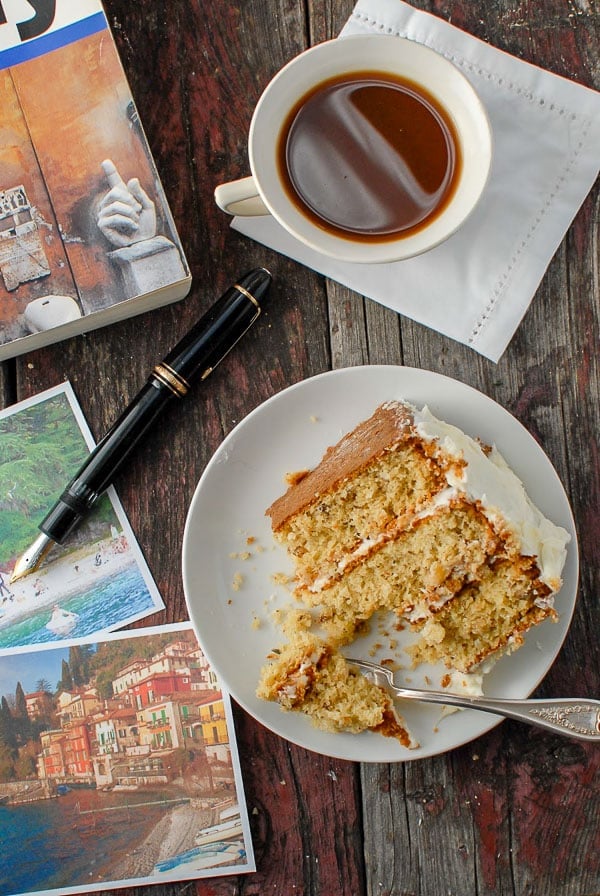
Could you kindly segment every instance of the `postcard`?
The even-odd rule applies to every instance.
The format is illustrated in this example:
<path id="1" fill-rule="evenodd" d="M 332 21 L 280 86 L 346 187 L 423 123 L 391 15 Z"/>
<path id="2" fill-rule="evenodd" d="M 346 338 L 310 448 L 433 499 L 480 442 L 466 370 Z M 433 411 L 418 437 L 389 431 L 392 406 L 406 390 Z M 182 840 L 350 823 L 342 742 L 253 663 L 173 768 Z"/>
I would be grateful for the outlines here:
<path id="1" fill-rule="evenodd" d="M 255 871 L 255 865 L 230 703 L 201 649 L 189 622 L 108 634 L 100 640 L 76 641 L 0 657 L 0 896 L 27 894 L 67 894 L 187 880 Z"/>
<path id="2" fill-rule="evenodd" d="M 11 584 L 10 577 L 16 561 L 39 534 L 38 526 L 95 444 L 70 384 L 64 383 L 0 412 L 0 653 L 9 648 L 29 649 L 37 644 L 85 637 L 118 628 L 163 609 L 164 605 L 117 495 L 112 486 L 97 503 L 88 517 L 68 538 L 65 544 L 52 549 L 37 572 Z"/>

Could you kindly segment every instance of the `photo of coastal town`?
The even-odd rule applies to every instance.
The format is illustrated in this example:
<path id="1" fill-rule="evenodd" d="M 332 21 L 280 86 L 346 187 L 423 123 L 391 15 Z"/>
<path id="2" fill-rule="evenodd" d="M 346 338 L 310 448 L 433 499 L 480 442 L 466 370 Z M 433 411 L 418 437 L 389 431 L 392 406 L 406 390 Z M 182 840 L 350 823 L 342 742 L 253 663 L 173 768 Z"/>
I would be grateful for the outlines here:
<path id="1" fill-rule="evenodd" d="M 11 578 L 17 560 L 39 534 L 39 525 L 95 444 L 70 384 L 64 383 L 0 412 L 0 650 L 86 637 L 121 627 L 163 609 L 164 604 L 115 491 L 111 487 L 98 501 L 87 519 L 60 545 L 54 546 L 35 573 L 13 582 Z"/>
<path id="2" fill-rule="evenodd" d="M 109 634 L 93 642 L 74 642 L 0 656 L 0 891 L 0 895 L 81 892 L 251 871 L 255 868 L 229 700 L 204 656 L 189 622 Z"/>

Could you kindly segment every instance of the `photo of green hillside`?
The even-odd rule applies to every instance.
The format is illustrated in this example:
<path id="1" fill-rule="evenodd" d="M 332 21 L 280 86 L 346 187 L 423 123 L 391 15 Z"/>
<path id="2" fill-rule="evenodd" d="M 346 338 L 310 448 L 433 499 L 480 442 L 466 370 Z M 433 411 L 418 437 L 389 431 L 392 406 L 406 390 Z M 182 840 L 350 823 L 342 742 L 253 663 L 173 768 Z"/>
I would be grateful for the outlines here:
<path id="1" fill-rule="evenodd" d="M 0 418 L 0 569 L 23 552 L 35 536 L 38 525 L 88 454 L 86 443 L 65 394 L 61 393 L 53 396 L 20 412 Z M 103 520 L 106 525 L 116 521 L 109 502 L 105 500 L 94 514 L 95 521 Z"/>

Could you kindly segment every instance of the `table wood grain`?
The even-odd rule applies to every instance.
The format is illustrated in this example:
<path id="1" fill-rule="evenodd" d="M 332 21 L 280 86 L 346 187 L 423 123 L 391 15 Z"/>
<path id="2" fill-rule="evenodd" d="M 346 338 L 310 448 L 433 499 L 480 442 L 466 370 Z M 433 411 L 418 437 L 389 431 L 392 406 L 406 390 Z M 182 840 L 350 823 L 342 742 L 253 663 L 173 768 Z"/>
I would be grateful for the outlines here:
<path id="1" fill-rule="evenodd" d="M 572 505 L 580 541 L 581 579 L 574 619 L 564 647 L 537 695 L 600 696 L 600 624 L 599 189 L 595 185 L 561 244 L 516 335 L 498 364 L 234 233 L 211 199 L 215 184 L 247 173 L 246 135 L 253 107 L 267 81 L 287 60 L 311 44 L 336 36 L 352 9 L 352 0 L 168 0 L 106 0 L 106 9 L 195 279 L 192 294 L 183 302 L 0 364 L 0 397 L 3 407 L 70 378 L 94 434 L 99 438 L 144 381 L 150 369 L 222 291 L 245 269 L 264 264 L 274 273 L 274 284 L 267 308 L 250 333 L 187 404 L 184 414 L 171 413 L 117 482 L 119 493 L 168 609 L 143 624 L 187 619 L 179 561 L 187 507 L 203 468 L 228 432 L 258 404 L 290 384 L 329 369 L 361 364 L 401 364 L 440 372 L 476 387 L 512 412 L 541 444 L 561 476 Z M 282 741 L 235 707 L 235 717 L 258 869 L 255 874 L 131 889 L 132 896 L 422 896 L 591 896 L 600 894 L 600 749 L 506 721 L 473 743 L 436 758 L 391 765 L 357 764 L 324 758 Z M 600 10 L 596 0 L 415 0 L 415 4 L 512 54 L 593 88 L 600 89 Z"/>

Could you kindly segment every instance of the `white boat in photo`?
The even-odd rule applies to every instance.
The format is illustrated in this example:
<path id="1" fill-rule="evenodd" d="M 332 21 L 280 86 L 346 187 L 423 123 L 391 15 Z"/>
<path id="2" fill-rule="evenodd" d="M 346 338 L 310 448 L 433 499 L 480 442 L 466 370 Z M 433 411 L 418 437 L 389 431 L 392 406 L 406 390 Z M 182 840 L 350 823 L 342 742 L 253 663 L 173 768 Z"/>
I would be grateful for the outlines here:
<path id="1" fill-rule="evenodd" d="M 63 635 L 69 634 L 75 627 L 80 618 L 78 614 L 68 611 L 55 605 L 50 621 L 46 624 L 46 629 L 56 634 Z"/>
<path id="2" fill-rule="evenodd" d="M 243 838 L 243 832 L 239 806 L 233 806 L 220 813 L 220 823 L 199 830 L 195 837 L 195 844 L 202 845 L 235 839 Z"/>
<path id="3" fill-rule="evenodd" d="M 210 845 L 206 844 L 194 848 L 182 854 L 174 856 L 156 863 L 154 870 L 158 873 L 169 873 L 187 871 L 199 871 L 226 865 L 233 867 L 240 866 L 247 864 L 247 855 L 244 846 L 240 843 L 218 842 Z"/>

